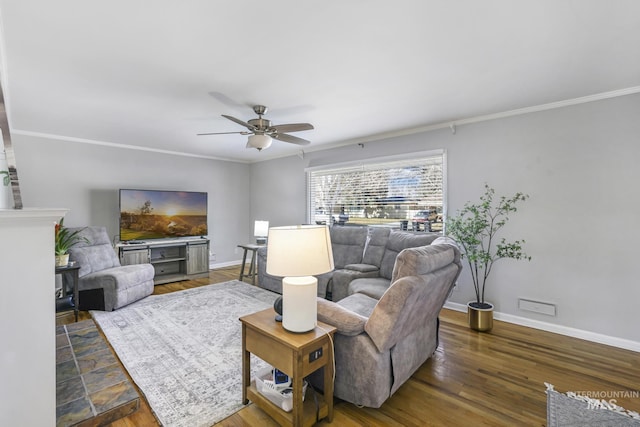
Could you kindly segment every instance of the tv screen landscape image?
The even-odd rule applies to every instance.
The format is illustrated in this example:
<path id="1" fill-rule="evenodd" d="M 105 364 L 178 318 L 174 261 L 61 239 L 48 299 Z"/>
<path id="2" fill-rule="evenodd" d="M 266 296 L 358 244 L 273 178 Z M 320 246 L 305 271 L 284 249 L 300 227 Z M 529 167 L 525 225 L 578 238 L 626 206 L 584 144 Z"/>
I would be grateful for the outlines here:
<path id="1" fill-rule="evenodd" d="M 176 238 L 204 236 L 208 234 L 207 225 L 207 192 L 171 191 L 120 189 L 120 241 Z"/>

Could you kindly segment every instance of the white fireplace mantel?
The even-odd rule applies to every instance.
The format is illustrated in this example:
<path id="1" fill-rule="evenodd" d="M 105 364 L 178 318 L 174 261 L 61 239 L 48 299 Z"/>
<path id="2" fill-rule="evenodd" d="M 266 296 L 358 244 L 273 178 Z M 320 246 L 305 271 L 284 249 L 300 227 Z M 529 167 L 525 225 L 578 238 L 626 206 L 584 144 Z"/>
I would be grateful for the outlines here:
<path id="1" fill-rule="evenodd" d="M 56 425 L 55 318 L 54 294 L 55 290 L 54 224 L 69 211 L 65 209 L 0 209 L 0 298 L 0 418 L 0 426 L 52 426 Z"/>

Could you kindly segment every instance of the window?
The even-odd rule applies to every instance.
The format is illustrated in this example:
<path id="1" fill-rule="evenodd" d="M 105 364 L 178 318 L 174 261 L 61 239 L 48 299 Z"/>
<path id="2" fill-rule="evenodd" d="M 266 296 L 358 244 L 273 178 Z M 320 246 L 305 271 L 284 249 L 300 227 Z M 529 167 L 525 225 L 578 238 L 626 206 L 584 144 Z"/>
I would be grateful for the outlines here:
<path id="1" fill-rule="evenodd" d="M 411 157 L 379 159 L 357 164 L 348 164 L 307 168 L 307 190 L 309 222 L 321 224 L 338 224 L 384 225 L 401 228 L 418 229 L 422 226 L 434 231 L 442 229 L 445 188 L 445 152 L 414 153 Z"/>

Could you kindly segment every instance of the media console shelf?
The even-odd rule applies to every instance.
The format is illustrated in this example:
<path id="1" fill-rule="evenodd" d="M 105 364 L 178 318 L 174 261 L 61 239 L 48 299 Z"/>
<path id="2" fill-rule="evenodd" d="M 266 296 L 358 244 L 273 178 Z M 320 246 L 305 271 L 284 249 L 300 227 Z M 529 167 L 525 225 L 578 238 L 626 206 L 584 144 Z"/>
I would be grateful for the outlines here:
<path id="1" fill-rule="evenodd" d="M 154 285 L 203 277 L 207 277 L 209 272 L 209 239 L 184 239 L 143 242 L 137 243 L 120 243 L 116 245 L 121 265 L 151 263 L 155 270 Z"/>

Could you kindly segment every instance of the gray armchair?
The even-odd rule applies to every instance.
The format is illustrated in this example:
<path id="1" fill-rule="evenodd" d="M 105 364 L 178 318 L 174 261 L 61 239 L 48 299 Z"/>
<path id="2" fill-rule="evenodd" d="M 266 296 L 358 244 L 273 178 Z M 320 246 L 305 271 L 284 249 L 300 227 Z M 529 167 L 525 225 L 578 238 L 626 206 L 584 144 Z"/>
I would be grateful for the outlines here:
<path id="1" fill-rule="evenodd" d="M 335 359 L 336 367 L 334 393 L 338 398 L 367 407 L 380 407 L 433 353 L 437 347 L 438 315 L 461 270 L 460 255 L 458 248 L 448 243 L 406 249 L 400 252 L 395 263 L 390 286 L 379 299 L 360 293 L 355 293 L 337 302 L 333 302 L 318 298 L 318 319 L 338 328 L 335 338 Z M 311 380 L 318 385 L 318 377 Z"/>
<path id="2" fill-rule="evenodd" d="M 80 267 L 78 287 L 79 291 L 79 309 L 84 310 L 93 309 L 111 311 L 132 303 L 151 294 L 154 288 L 153 280 L 155 272 L 152 264 L 142 264 L 121 266 L 106 231 L 105 227 L 85 227 L 77 236 L 86 238 L 88 242 L 81 240 L 70 248 L 70 260 L 78 263 Z"/>

